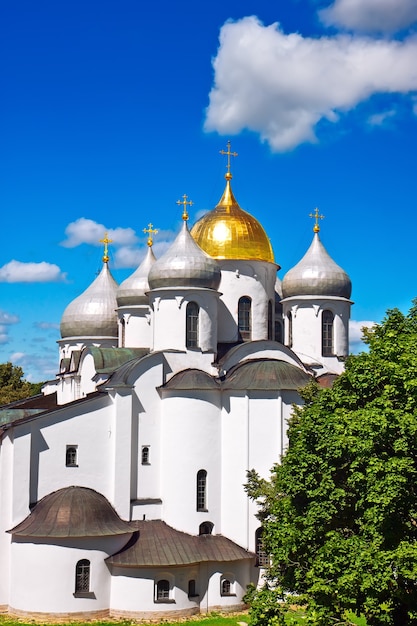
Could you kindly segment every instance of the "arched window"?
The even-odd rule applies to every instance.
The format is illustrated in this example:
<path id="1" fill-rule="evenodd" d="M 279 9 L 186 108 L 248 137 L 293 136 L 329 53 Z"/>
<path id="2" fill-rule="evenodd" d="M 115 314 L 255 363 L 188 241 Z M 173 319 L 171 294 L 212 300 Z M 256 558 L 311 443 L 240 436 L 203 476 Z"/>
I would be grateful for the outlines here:
<path id="1" fill-rule="evenodd" d="M 268 304 L 268 339 L 271 340 L 273 339 L 274 324 L 273 323 L 273 306 L 271 301 L 269 301 Z"/>
<path id="2" fill-rule="evenodd" d="M 77 467 L 77 446 L 67 446 L 66 451 L 66 466 L 69 467 Z"/>
<path id="3" fill-rule="evenodd" d="M 206 511 L 207 509 L 206 495 L 207 487 L 207 472 L 204 470 L 199 470 L 197 474 L 196 497 L 196 507 L 197 511 Z"/>
<path id="4" fill-rule="evenodd" d="M 281 321 L 277 320 L 275 320 L 275 341 L 282 343 L 282 326 Z"/>
<path id="5" fill-rule="evenodd" d="M 288 326 L 288 335 L 287 346 L 291 348 L 293 344 L 293 328 L 292 313 L 288 312 L 287 316 Z"/>
<path id="6" fill-rule="evenodd" d="M 220 590 L 222 596 L 233 595 L 234 595 L 233 590 L 233 586 L 232 581 L 228 578 L 222 578 L 221 581 L 221 586 Z"/>
<path id="7" fill-rule="evenodd" d="M 212 522 L 207 521 L 200 524 L 199 529 L 199 535 L 212 534 L 212 532 L 214 525 Z"/>
<path id="8" fill-rule="evenodd" d="M 149 457 L 150 459 L 150 447 L 148 446 L 142 446 L 141 461 L 142 465 L 146 465 L 150 464 Z"/>
<path id="9" fill-rule="evenodd" d="M 199 307 L 197 303 L 193 302 L 188 302 L 186 309 L 186 347 L 188 348 L 199 347 L 199 323 L 198 325 L 199 317 Z"/>
<path id="10" fill-rule="evenodd" d="M 196 580 L 194 579 L 192 579 L 188 581 L 188 597 L 194 597 L 198 596 L 198 594 L 196 590 Z"/>
<path id="11" fill-rule="evenodd" d="M 238 306 L 238 324 L 239 336 L 243 341 L 247 341 L 251 340 L 251 300 L 248 296 L 244 296 L 239 299 Z"/>
<path id="12" fill-rule="evenodd" d="M 170 596 L 170 585 L 168 580 L 164 579 L 157 581 L 156 590 L 156 601 L 164 602 L 165 601 L 169 600 Z"/>
<path id="13" fill-rule="evenodd" d="M 334 355 L 334 314 L 328 310 L 324 310 L 322 314 L 322 356 L 330 356 Z"/>
<path id="14" fill-rule="evenodd" d="M 75 580 L 75 593 L 78 594 L 88 593 L 90 590 L 90 561 L 85 559 L 79 560 L 76 565 Z"/>
<path id="15" fill-rule="evenodd" d="M 121 347 L 125 347 L 125 320 L 123 317 L 120 321 L 121 327 Z"/>
<path id="16" fill-rule="evenodd" d="M 260 567 L 266 567 L 269 563 L 269 559 L 267 554 L 264 549 L 262 541 L 262 528 L 258 528 L 255 533 L 255 539 L 256 561 L 256 565 Z"/>

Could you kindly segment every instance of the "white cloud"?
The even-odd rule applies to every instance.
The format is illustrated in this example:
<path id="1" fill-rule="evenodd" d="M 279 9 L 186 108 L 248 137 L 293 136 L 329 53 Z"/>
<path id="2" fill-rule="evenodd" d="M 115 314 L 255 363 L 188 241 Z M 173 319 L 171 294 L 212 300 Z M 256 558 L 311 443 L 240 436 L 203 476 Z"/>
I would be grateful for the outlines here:
<path id="1" fill-rule="evenodd" d="M 57 265 L 44 262 L 35 263 L 33 262 L 26 263 L 13 260 L 0 268 L 0 282 L 13 283 L 55 282 L 62 281 L 66 279 L 66 274 L 62 273 L 60 269 Z"/>
<path id="2" fill-rule="evenodd" d="M 2 325 L 6 325 L 15 324 L 19 322 L 19 317 L 13 314 L 10 314 L 5 311 L 1 310 L 0 311 L 0 324 Z"/>
<path id="3" fill-rule="evenodd" d="M 384 112 L 378 113 L 371 115 L 368 119 L 368 124 L 372 126 L 383 126 L 386 121 L 387 120 L 395 116 L 396 115 L 396 111 L 392 109 Z"/>
<path id="4" fill-rule="evenodd" d="M 112 240 L 112 243 L 116 245 L 123 245 L 128 246 L 136 243 L 137 239 L 135 232 L 132 228 L 123 228 L 119 227 L 114 229 L 110 229 L 92 220 L 84 218 L 78 218 L 75 222 L 69 223 L 65 230 L 66 238 L 60 245 L 70 248 L 86 243 L 97 246 L 104 245 L 100 242 L 107 232 L 107 237 Z"/>
<path id="5" fill-rule="evenodd" d="M 352 30 L 386 32 L 391 33 L 405 28 L 414 23 L 417 19 L 417 5 L 416 0 L 336 0 L 332 5 L 318 12 L 321 20 L 324 24 L 347 28 Z"/>
<path id="6" fill-rule="evenodd" d="M 60 326 L 59 324 L 51 322 L 47 322 L 44 321 L 40 322 L 35 322 L 34 325 L 35 327 L 40 329 L 43 330 L 51 330 L 49 329 L 55 330 L 59 330 Z"/>
<path id="7" fill-rule="evenodd" d="M 8 332 L 7 333 L 8 328 L 3 325 L 0 325 L 0 344 L 4 344 L 8 343 L 9 339 Z"/>
<path id="8" fill-rule="evenodd" d="M 220 35 L 220 47 L 213 62 L 215 77 L 206 114 L 205 130 L 234 135 L 246 128 L 259 133 L 263 141 L 267 141 L 273 151 L 287 151 L 302 143 L 316 141 L 316 126 L 322 119 L 336 124 L 343 113 L 351 110 L 375 94 L 392 93 L 407 94 L 417 89 L 417 37 L 410 37 L 404 41 L 377 40 L 349 35 L 338 35 L 333 37 L 307 38 L 295 33 L 285 35 L 277 23 L 266 27 L 254 16 L 223 24 Z"/>
<path id="9" fill-rule="evenodd" d="M 355 353 L 365 350 L 365 345 L 362 339 L 363 333 L 362 329 L 365 327 L 367 328 L 371 328 L 377 323 L 373 321 L 363 321 L 349 320 L 349 328 L 350 350 L 351 353 Z"/>
<path id="10" fill-rule="evenodd" d="M 57 371 L 57 365 L 56 356 L 52 353 L 48 354 L 46 351 L 43 356 L 39 356 L 28 353 L 20 352 L 15 352 L 10 355 L 8 360 L 14 364 L 22 367 L 25 379 L 31 382 L 38 382 L 54 378 Z"/>

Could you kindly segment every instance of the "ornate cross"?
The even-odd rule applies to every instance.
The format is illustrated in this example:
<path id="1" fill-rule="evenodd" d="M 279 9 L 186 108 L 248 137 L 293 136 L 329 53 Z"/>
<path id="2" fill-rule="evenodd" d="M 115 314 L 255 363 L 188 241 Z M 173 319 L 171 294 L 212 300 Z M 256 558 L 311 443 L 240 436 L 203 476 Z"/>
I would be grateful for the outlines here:
<path id="1" fill-rule="evenodd" d="M 176 203 L 179 205 L 183 205 L 183 211 L 182 218 L 184 221 L 188 220 L 189 215 L 188 217 L 187 205 L 192 207 L 193 203 L 190 199 L 190 201 L 187 200 L 188 197 L 187 194 L 183 194 L 183 200 L 178 200 Z"/>
<path id="2" fill-rule="evenodd" d="M 318 208 L 316 208 L 314 213 L 310 213 L 309 216 L 310 218 L 314 218 L 315 220 L 315 224 L 313 228 L 313 230 L 316 234 L 317 233 L 320 231 L 319 223 L 319 219 L 324 219 L 325 216 L 324 215 L 320 215 L 319 212 Z"/>
<path id="3" fill-rule="evenodd" d="M 113 242 L 113 240 L 109 239 L 107 235 L 109 234 L 106 231 L 104 238 L 100 240 L 99 241 L 99 242 L 104 244 L 104 250 L 103 259 L 102 257 L 103 262 L 108 263 L 109 259 L 108 252 L 108 244 Z"/>
<path id="4" fill-rule="evenodd" d="M 231 165 L 230 158 L 231 156 L 235 157 L 238 156 L 238 152 L 231 152 L 231 143 L 229 139 L 227 142 L 227 151 L 222 150 L 221 149 L 220 154 L 228 156 L 227 157 L 227 173 L 226 175 L 229 179 L 231 176 L 230 169 Z"/>
<path id="5" fill-rule="evenodd" d="M 143 228 L 143 232 L 148 235 L 147 245 L 150 247 L 153 245 L 153 235 L 157 234 L 158 233 L 158 229 L 154 229 L 152 223 L 148 223 L 148 228 Z"/>

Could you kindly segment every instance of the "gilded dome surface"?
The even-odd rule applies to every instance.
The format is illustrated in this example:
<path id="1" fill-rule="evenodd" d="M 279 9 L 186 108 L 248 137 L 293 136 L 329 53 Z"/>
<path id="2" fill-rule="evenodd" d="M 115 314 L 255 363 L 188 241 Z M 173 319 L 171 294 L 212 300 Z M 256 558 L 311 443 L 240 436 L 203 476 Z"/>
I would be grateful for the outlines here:
<path id="1" fill-rule="evenodd" d="M 117 306 L 116 295 L 118 285 L 107 266 L 107 262 L 104 262 L 101 272 L 89 287 L 79 296 L 70 303 L 65 310 L 62 317 L 60 327 L 62 338 L 73 337 L 117 337 L 118 331 L 116 310 Z"/>
<path id="2" fill-rule="evenodd" d="M 212 257 L 216 259 L 223 259 L 256 260 L 274 262 L 273 250 L 267 234 L 259 222 L 252 215 L 241 209 L 234 196 L 230 184 L 231 174 L 226 174 L 226 187 L 222 197 L 215 209 L 209 212 L 196 222 L 191 231 L 192 236 L 199 246 Z"/>
<path id="3" fill-rule="evenodd" d="M 349 299 L 351 294 L 351 282 L 347 273 L 338 265 L 333 260 L 327 252 L 322 243 L 317 232 L 316 232 L 309 248 L 303 258 L 284 276 L 282 284 L 283 298 L 304 295 L 329 296 L 343 297 Z"/>
<path id="4" fill-rule="evenodd" d="M 124 306 L 142 304 L 147 303 L 148 299 L 145 294 L 149 289 L 149 284 L 148 277 L 150 269 L 156 260 L 151 245 L 148 248 L 147 254 L 142 262 L 133 274 L 121 283 L 117 291 L 117 302 L 119 306 Z"/>
<path id="5" fill-rule="evenodd" d="M 196 287 L 217 289 L 220 283 L 221 273 L 218 263 L 199 247 L 190 234 L 186 221 L 184 221 L 182 229 L 173 243 L 166 253 L 155 262 L 150 269 L 148 278 L 150 288 L 155 289 L 163 287 Z"/>

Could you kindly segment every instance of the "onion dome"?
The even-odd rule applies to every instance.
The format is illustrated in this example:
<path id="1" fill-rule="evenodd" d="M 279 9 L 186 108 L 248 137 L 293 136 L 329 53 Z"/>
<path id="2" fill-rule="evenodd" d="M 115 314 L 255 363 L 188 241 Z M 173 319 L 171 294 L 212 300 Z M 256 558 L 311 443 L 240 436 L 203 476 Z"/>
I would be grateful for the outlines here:
<path id="1" fill-rule="evenodd" d="M 134 532 L 136 524 L 122 520 L 108 501 L 103 495 L 89 488 L 76 486 L 71 486 L 56 491 L 46 496 L 39 501 L 30 514 L 19 524 L 8 532 L 14 535 L 24 537 L 76 538 L 85 537 L 100 537 L 124 534 Z"/>
<path id="2" fill-rule="evenodd" d="M 192 237 L 187 227 L 188 214 L 184 207 L 183 218 L 183 227 L 173 243 L 166 253 L 155 262 L 150 269 L 148 278 L 150 288 L 155 289 L 167 287 L 195 287 L 217 289 L 220 283 L 221 273 L 218 263 L 199 247 Z M 182 204 L 187 203 L 185 194 Z"/>
<path id="3" fill-rule="evenodd" d="M 124 306 L 145 304 L 149 301 L 146 294 L 149 290 L 148 275 L 151 267 L 156 261 L 151 245 L 149 245 L 147 254 L 142 262 L 133 274 L 121 283 L 117 291 L 117 302 L 119 306 Z"/>
<path id="4" fill-rule="evenodd" d="M 283 298 L 305 295 L 314 296 L 326 296 L 341 297 L 349 299 L 351 294 L 351 282 L 349 276 L 341 267 L 336 264 L 327 252 L 320 240 L 318 233 L 318 228 L 316 224 L 314 237 L 312 243 L 303 258 L 284 276 L 282 284 Z"/>
<path id="5" fill-rule="evenodd" d="M 270 241 L 265 231 L 259 222 L 251 215 L 242 209 L 237 202 L 231 189 L 230 156 L 238 156 L 230 151 L 230 142 L 227 142 L 228 150 L 220 153 L 228 156 L 225 190 L 217 206 L 198 220 L 191 230 L 191 234 L 200 247 L 212 257 L 218 259 L 261 260 L 274 263 L 274 256 Z"/>
<path id="6" fill-rule="evenodd" d="M 65 310 L 62 317 L 60 327 L 62 338 L 73 337 L 117 337 L 118 332 L 116 308 L 117 308 L 116 294 L 118 286 L 109 269 L 106 260 L 100 273 L 90 286 L 79 296 L 70 303 Z"/>

